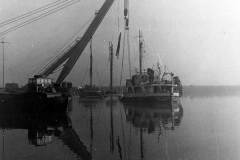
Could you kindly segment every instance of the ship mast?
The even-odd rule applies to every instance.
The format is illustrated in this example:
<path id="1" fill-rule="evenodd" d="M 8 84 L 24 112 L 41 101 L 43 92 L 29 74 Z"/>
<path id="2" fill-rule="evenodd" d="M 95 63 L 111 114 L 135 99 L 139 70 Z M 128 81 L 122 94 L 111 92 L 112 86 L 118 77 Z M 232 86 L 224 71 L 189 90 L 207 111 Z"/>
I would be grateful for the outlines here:
<path id="1" fill-rule="evenodd" d="M 0 42 L 2 45 L 2 56 L 3 54 L 2 62 L 3 60 L 2 65 L 3 70 L 2 73 L 2 85 L 4 89 L 5 87 L 5 48 L 4 47 L 6 46 L 3 46 L 7 43 L 10 43 L 5 41 L 4 40 L 3 38 L 1 42 Z"/>
<path id="2" fill-rule="evenodd" d="M 110 91 L 112 95 L 113 85 L 113 46 L 112 42 L 109 42 L 109 51 L 110 65 Z"/>
<path id="3" fill-rule="evenodd" d="M 125 47 L 125 40 L 127 40 L 127 41 L 126 45 L 127 43 L 128 60 L 129 73 L 129 77 L 131 77 L 131 58 L 130 53 L 131 55 L 130 50 L 130 42 L 129 35 L 130 37 L 129 32 L 129 0 L 124 0 L 124 19 L 125 23 L 124 32 L 124 36 L 123 53 L 125 48 L 124 45 Z"/>
<path id="4" fill-rule="evenodd" d="M 143 48 L 142 35 L 140 29 L 139 31 L 139 70 L 141 75 L 142 73 L 142 58 Z"/>
<path id="5" fill-rule="evenodd" d="M 90 87 L 92 87 L 92 79 L 93 71 L 92 67 L 93 63 L 92 48 L 92 39 L 90 42 L 90 69 L 89 67 L 90 70 L 89 75 L 90 73 L 89 77 L 90 75 Z"/>

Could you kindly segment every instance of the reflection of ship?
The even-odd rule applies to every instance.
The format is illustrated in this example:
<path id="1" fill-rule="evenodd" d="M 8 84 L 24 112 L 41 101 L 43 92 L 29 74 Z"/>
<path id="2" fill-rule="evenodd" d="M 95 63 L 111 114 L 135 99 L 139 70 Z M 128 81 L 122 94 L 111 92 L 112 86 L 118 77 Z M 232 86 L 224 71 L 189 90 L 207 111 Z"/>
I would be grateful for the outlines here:
<path id="1" fill-rule="evenodd" d="M 89 126 L 90 132 L 90 146 L 89 148 L 90 152 L 91 157 L 93 153 L 93 149 L 94 135 L 94 131 L 93 122 L 94 118 L 93 113 L 93 107 L 97 106 L 95 105 L 97 104 L 92 101 L 88 101 L 90 102 L 84 102 L 84 106 L 88 109 L 89 109 L 90 113 L 89 112 L 90 120 L 89 118 L 90 122 L 89 121 L 90 128 Z"/>
<path id="2" fill-rule="evenodd" d="M 141 160 L 145 159 L 144 148 L 144 134 L 146 131 L 149 135 L 150 134 L 154 132 L 158 132 L 158 139 L 159 141 L 159 137 L 162 133 L 162 130 L 174 130 L 175 126 L 179 126 L 180 125 L 183 114 L 183 109 L 181 104 L 179 100 L 178 102 L 170 104 L 158 104 L 157 106 L 153 105 L 149 106 L 149 104 L 130 105 L 126 105 L 125 103 L 124 107 L 126 112 L 126 120 L 132 124 L 135 128 L 139 129 L 140 134 L 139 139 L 140 147 L 139 145 L 140 154 L 140 158 Z M 160 105 L 164 105 L 164 107 L 162 106 Z"/>
<path id="3" fill-rule="evenodd" d="M 129 105 L 129 104 L 124 106 L 126 111 L 126 117 L 127 121 L 131 122 L 136 128 L 141 128 L 145 130 L 147 129 L 148 133 L 151 133 L 155 131 L 158 127 L 160 132 L 162 128 L 166 130 L 170 129 L 174 129 L 175 126 L 179 126 L 180 125 L 183 114 L 183 110 L 182 106 L 180 102 L 175 102 L 177 103 L 167 104 L 161 104 L 150 106 L 148 105 L 150 104 Z"/>
<path id="4" fill-rule="evenodd" d="M 83 106 L 89 110 L 89 124 L 90 140 L 90 144 L 89 148 L 91 156 L 93 154 L 94 138 L 94 116 L 93 112 L 94 108 L 98 105 L 98 102 L 96 101 L 85 101 L 83 104 Z M 108 100 L 106 102 L 106 106 L 109 106 L 110 108 L 110 142 L 109 146 L 110 148 L 110 152 L 113 153 L 114 151 L 114 132 L 113 115 L 113 105 L 115 101 L 114 101 L 112 96 L 110 96 Z"/>
<path id="5" fill-rule="evenodd" d="M 68 116 L 66 112 L 60 112 L 56 113 L 50 112 L 49 113 L 45 112 L 31 112 L 19 110 L 12 112 L 8 112 L 6 113 L 0 112 L 0 128 L 4 130 L 6 129 L 10 130 L 15 129 L 24 129 L 28 131 L 28 137 L 29 143 L 35 146 L 44 146 L 50 143 L 54 142 L 54 140 L 59 139 L 75 154 L 82 159 L 87 159 L 85 160 L 91 159 L 91 157 L 85 146 L 78 136 L 74 129 L 72 127 L 71 120 Z M 22 106 L 17 106 L 20 107 Z"/>

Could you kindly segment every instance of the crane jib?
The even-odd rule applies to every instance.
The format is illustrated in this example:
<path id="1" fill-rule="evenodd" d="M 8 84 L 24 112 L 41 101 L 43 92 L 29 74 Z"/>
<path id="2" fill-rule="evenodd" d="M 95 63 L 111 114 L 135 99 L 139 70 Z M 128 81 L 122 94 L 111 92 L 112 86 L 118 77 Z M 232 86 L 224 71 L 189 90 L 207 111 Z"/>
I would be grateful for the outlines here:
<path id="1" fill-rule="evenodd" d="M 76 62 L 88 43 L 91 39 L 93 35 L 99 26 L 106 14 L 110 8 L 114 1 L 115 0 L 106 0 L 105 2 L 92 22 L 85 33 L 82 38 L 76 46 L 76 48 L 74 47 L 75 50 L 73 52 L 70 56 L 65 65 L 56 82 L 57 83 L 61 83 L 67 76 L 71 71 Z"/>
<path id="2" fill-rule="evenodd" d="M 61 83 L 67 76 L 71 71 L 76 62 L 83 51 L 101 23 L 106 14 L 112 5 L 114 1 L 115 0 L 106 0 L 100 9 L 82 37 L 69 51 L 64 54 L 59 58 L 51 65 L 44 71 L 43 71 L 41 75 L 44 77 L 46 77 L 59 67 L 60 65 L 66 61 L 66 62 L 64 65 L 64 67 L 57 80 L 56 83 Z"/>

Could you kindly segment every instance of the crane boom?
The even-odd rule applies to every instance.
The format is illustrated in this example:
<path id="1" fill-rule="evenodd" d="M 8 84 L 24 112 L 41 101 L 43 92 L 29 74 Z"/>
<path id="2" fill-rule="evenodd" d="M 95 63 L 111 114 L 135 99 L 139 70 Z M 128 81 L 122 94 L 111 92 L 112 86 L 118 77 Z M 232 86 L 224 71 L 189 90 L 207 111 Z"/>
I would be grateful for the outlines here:
<path id="1" fill-rule="evenodd" d="M 74 49 L 73 49 L 72 53 L 64 66 L 64 67 L 57 80 L 56 83 L 61 83 L 67 76 L 71 71 L 76 62 L 88 43 L 91 39 L 93 35 L 96 31 L 106 14 L 112 5 L 114 1 L 115 0 L 106 0 L 99 11 L 96 15 L 94 19 L 81 39 Z"/>
<path id="2" fill-rule="evenodd" d="M 71 71 L 76 62 L 83 51 L 101 23 L 105 16 L 108 11 L 112 5 L 114 1 L 115 0 L 106 0 L 102 6 L 89 26 L 84 34 L 81 38 L 69 51 L 64 54 L 59 58 L 51 65 L 44 71 L 41 74 L 41 76 L 46 77 L 59 67 L 59 66 L 65 62 L 64 67 L 57 80 L 56 83 L 60 84 L 67 76 Z"/>

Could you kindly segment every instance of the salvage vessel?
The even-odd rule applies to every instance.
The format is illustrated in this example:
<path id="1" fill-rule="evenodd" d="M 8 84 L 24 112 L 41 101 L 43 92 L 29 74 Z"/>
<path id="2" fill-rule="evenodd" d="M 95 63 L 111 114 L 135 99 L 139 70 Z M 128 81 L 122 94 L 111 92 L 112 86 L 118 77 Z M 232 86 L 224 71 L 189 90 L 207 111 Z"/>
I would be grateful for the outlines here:
<path id="1" fill-rule="evenodd" d="M 142 67 L 142 61 L 143 47 L 144 43 L 143 41 L 141 32 L 139 30 L 139 72 L 138 72 L 131 77 L 131 78 L 126 80 L 126 86 L 123 91 L 121 97 L 120 95 L 120 100 L 124 102 L 134 102 L 138 101 L 151 102 L 170 102 L 173 100 L 177 100 L 177 98 L 181 97 L 182 93 L 182 85 L 180 80 L 179 77 L 174 75 L 174 73 L 165 71 L 161 74 L 161 68 L 159 64 L 158 65 L 156 70 L 153 69 L 155 68 L 147 68 L 147 70 L 143 70 Z"/>

